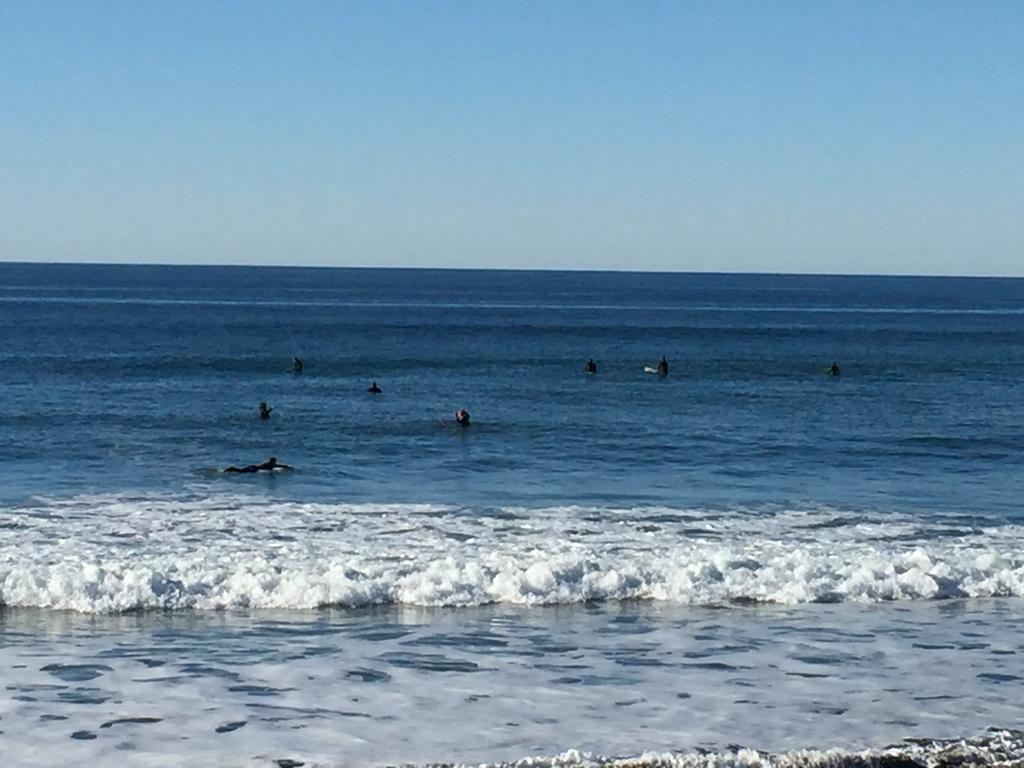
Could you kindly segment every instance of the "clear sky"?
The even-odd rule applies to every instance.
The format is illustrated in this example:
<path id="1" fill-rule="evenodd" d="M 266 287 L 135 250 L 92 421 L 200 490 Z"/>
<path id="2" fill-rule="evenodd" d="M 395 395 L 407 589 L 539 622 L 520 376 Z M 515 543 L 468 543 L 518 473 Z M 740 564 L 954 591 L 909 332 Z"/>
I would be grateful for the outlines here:
<path id="1" fill-rule="evenodd" d="M 419 2 L 62 1 L 8 0 L 0 4 L 0 260 L 494 267 L 1024 275 L 1024 1 L 910 0 L 675 2 L 586 0 Z"/>

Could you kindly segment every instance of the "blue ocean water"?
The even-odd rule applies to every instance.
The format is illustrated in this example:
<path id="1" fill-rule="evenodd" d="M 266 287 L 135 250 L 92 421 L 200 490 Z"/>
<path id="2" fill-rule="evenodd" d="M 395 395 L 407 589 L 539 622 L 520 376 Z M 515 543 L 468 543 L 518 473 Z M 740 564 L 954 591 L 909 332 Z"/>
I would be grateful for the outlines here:
<path id="1" fill-rule="evenodd" d="M 1019 519 L 1024 457 L 1024 280 L 879 277 L 50 265 L 0 264 L 3 418 L 0 424 L 0 493 L 10 502 L 38 493 L 62 495 L 101 491 L 248 488 L 293 499 L 502 505 L 638 503 L 695 506 L 826 503 L 833 506 Z M 272 454 L 300 469 L 288 478 L 210 478 L 202 469 L 259 461 Z M 462 406 L 471 412 L 475 424 L 467 431 L 438 429 L 438 421 Z M 672 366 L 666 379 L 642 374 L 663 355 Z M 260 400 L 275 407 L 269 423 L 256 418 Z M 592 356 L 600 366 L 597 376 L 582 375 L 582 365 Z M 289 373 L 294 354 L 306 361 L 302 376 Z M 376 398 L 364 391 L 373 379 L 385 390 Z M 841 378 L 824 375 L 833 360 L 843 369 Z"/>
<path id="2" fill-rule="evenodd" d="M 503 763 L 540 754 L 530 765 L 628 765 L 861 766 L 885 757 L 925 765 L 1009 765 L 1023 758 L 1020 623 L 1024 610 L 1024 280 L 943 278 L 0 264 L 0 750 L 6 765 L 382 765 L 441 762 Z M 218 470 L 275 455 L 293 472 L 231 475 Z M 470 428 L 440 423 L 461 407 L 472 413 Z M 664 355 L 671 366 L 666 378 L 644 372 Z M 266 422 L 257 415 L 261 400 L 275 409 Z"/>

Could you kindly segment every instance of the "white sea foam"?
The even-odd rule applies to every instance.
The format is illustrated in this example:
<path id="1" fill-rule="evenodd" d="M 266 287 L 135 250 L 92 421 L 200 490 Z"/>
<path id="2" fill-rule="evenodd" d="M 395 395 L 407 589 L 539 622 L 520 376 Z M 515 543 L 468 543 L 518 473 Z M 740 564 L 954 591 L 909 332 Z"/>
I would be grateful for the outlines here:
<path id="1" fill-rule="evenodd" d="M 647 752 L 633 757 L 620 758 L 591 754 L 570 750 L 556 756 L 526 758 L 512 762 L 488 764 L 478 768 L 876 768 L 888 766 L 895 768 L 962 766 L 1019 766 L 1024 759 L 1024 732 L 999 730 L 977 738 L 945 741 L 922 741 L 896 746 L 881 750 L 806 749 L 774 754 L 747 748 L 736 748 L 728 752 L 672 753 Z"/>
<path id="2" fill-rule="evenodd" d="M 102 612 L 147 608 L 301 608 L 387 604 L 462 606 L 496 603 L 553 604 L 608 600 L 650 599 L 697 605 L 724 605 L 740 602 L 791 604 L 846 601 L 865 602 L 1024 595 L 1024 527 L 1013 525 L 955 527 L 908 517 L 866 520 L 828 509 L 774 512 L 683 510 L 659 508 L 601 509 L 583 507 L 483 510 L 427 505 L 296 503 L 244 497 L 95 496 L 39 502 L 33 506 L 0 510 L 0 604 Z"/>

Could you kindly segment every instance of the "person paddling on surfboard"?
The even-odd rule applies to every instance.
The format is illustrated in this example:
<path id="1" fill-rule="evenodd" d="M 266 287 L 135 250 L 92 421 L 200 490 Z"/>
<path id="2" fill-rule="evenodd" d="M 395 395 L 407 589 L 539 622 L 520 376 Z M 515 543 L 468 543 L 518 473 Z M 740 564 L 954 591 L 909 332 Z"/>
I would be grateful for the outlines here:
<path id="1" fill-rule="evenodd" d="M 669 368 L 667 360 L 663 355 L 657 367 L 657 374 L 663 376 L 668 376 Z"/>
<path id="2" fill-rule="evenodd" d="M 229 466 L 223 470 L 226 473 L 255 473 L 263 471 L 273 471 L 278 470 L 289 471 L 293 469 L 293 466 L 278 463 L 276 457 L 270 456 L 268 460 L 261 464 L 255 464 L 242 467 Z"/>
<path id="3" fill-rule="evenodd" d="M 597 370 L 597 366 L 594 360 L 591 357 L 586 364 L 584 369 L 586 374 L 596 374 Z"/>

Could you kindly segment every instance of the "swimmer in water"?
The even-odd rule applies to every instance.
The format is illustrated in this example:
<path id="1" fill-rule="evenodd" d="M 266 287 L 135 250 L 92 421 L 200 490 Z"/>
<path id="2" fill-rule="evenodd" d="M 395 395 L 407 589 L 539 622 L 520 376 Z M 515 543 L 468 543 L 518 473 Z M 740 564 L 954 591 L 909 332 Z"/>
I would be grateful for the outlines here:
<path id="1" fill-rule="evenodd" d="M 657 367 L 657 373 L 662 376 L 667 376 L 668 374 L 669 368 L 667 360 L 663 355 Z"/>
<path id="2" fill-rule="evenodd" d="M 382 390 L 375 380 L 368 389 L 367 392 L 375 394 L 381 394 Z"/>
<path id="3" fill-rule="evenodd" d="M 597 370 L 597 365 L 591 357 L 586 364 L 584 369 L 585 373 L 592 374 L 596 374 Z"/>
<path id="4" fill-rule="evenodd" d="M 278 463 L 276 457 L 270 456 L 268 460 L 261 464 L 248 465 L 244 467 L 229 466 L 223 470 L 226 473 L 241 473 L 246 474 L 267 471 L 283 470 L 288 471 L 292 470 L 293 466 Z"/>
<path id="5" fill-rule="evenodd" d="M 259 412 L 261 420 L 266 420 L 270 419 L 273 408 L 269 407 L 266 402 L 261 402 L 259 405 Z"/>
<path id="6" fill-rule="evenodd" d="M 303 369 L 303 362 L 298 356 L 293 357 L 292 364 L 292 369 L 293 373 L 298 374 L 302 373 Z"/>
<path id="7" fill-rule="evenodd" d="M 837 364 L 833 362 L 828 370 L 828 373 L 833 376 L 837 376 L 841 375 L 840 370 Z"/>
<path id="8" fill-rule="evenodd" d="M 454 420 L 456 425 L 465 427 L 470 425 L 470 414 L 465 409 L 459 409 L 454 414 Z M 449 425 L 449 423 L 443 419 L 438 419 L 440 426 L 445 427 Z"/>

